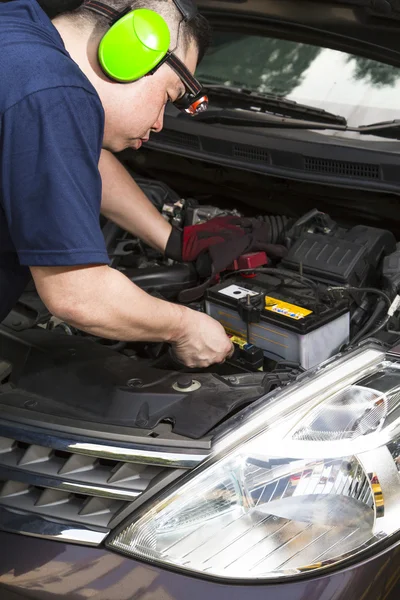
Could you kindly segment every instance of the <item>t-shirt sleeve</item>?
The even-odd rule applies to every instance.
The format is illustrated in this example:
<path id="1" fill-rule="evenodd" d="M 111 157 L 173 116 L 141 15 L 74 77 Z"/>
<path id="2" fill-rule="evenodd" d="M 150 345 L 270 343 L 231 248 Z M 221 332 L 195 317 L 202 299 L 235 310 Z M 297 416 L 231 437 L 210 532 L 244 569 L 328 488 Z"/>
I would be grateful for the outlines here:
<path id="1" fill-rule="evenodd" d="M 100 226 L 101 178 L 98 167 L 103 131 L 104 115 L 99 99 L 82 88 L 76 87 L 58 87 L 33 93 L 5 111 L 1 120 L 0 143 L 0 182 L 6 218 L 12 241 L 16 249 L 21 265 L 34 266 L 67 266 L 91 264 L 107 264 L 109 260 Z"/>

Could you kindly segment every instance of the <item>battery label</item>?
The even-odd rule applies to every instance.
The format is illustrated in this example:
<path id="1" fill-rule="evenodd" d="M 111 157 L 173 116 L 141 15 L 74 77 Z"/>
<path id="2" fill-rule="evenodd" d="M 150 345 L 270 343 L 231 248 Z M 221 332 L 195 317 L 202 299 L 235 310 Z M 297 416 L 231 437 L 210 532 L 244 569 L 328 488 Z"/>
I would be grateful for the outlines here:
<path id="1" fill-rule="evenodd" d="M 249 295 L 251 296 L 255 296 L 259 295 L 258 292 L 253 291 L 236 285 L 231 285 L 219 291 L 219 293 L 232 298 L 239 300 Z"/>
<path id="2" fill-rule="evenodd" d="M 272 297 L 266 296 L 265 301 L 265 309 L 268 311 L 274 312 L 295 320 L 300 320 L 309 315 L 312 314 L 312 311 L 283 301 Z"/>

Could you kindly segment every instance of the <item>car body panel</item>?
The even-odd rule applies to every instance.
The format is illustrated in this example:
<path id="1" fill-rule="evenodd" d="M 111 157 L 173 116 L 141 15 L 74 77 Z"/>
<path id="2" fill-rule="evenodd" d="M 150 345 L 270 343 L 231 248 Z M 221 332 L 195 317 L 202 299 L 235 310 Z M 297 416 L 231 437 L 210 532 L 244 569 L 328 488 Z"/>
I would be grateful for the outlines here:
<path id="1" fill-rule="evenodd" d="M 89 548 L 0 532 L 0 600 L 188 600 L 202 600 L 206 598 L 222 600 L 299 600 L 396 600 L 400 597 L 400 569 L 393 570 L 393 561 L 399 561 L 400 546 L 393 548 L 361 564 L 317 578 L 275 584 L 247 586 L 221 584 L 191 577 L 147 565 L 103 549 Z"/>

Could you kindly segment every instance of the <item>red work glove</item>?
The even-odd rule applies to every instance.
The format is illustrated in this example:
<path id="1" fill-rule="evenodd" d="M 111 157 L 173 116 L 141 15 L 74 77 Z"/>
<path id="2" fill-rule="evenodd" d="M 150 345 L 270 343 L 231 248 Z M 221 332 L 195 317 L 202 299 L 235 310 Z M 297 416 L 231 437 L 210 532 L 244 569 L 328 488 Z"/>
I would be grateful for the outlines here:
<path id="1" fill-rule="evenodd" d="M 272 256 L 284 257 L 285 247 L 276 245 L 277 240 L 273 240 L 269 223 L 261 219 L 229 216 L 227 217 L 217 217 L 202 224 L 186 227 L 182 231 L 174 228 L 168 241 L 166 249 L 166 255 L 174 260 L 186 262 L 193 262 L 203 253 L 215 247 L 210 253 L 213 261 L 217 258 L 217 262 L 226 267 L 237 258 L 243 254 L 258 251 L 266 251 Z M 218 271 L 222 270 L 219 266 Z"/>
<path id="2" fill-rule="evenodd" d="M 217 217 L 201 224 L 187 227 L 182 230 L 174 228 L 168 241 L 166 249 L 166 255 L 178 261 L 187 262 L 195 261 L 201 253 L 205 251 L 211 246 L 244 236 L 244 230 L 237 225 L 238 217 Z"/>
<path id="3" fill-rule="evenodd" d="M 217 275 L 226 269 L 235 259 L 244 254 L 257 251 L 265 251 L 270 257 L 283 258 L 288 250 L 282 245 L 277 244 L 276 237 L 272 234 L 270 224 L 263 219 L 234 217 L 218 217 L 200 225 L 187 227 L 182 231 L 174 229 L 167 244 L 166 251 L 167 256 L 179 261 L 190 262 L 196 261 L 196 267 L 201 279 L 208 279 L 202 285 L 184 292 L 178 298 L 182 301 L 191 301 L 199 298 Z"/>

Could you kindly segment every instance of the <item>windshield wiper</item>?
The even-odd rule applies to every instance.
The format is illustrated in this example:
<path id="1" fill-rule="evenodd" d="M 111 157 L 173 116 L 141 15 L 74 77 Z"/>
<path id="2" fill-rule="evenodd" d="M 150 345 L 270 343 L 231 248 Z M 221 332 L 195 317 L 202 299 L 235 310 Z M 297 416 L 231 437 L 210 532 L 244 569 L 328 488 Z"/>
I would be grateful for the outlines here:
<path id="1" fill-rule="evenodd" d="M 315 121 L 282 117 L 276 115 L 265 113 L 253 113 L 247 110 L 234 110 L 224 109 L 222 110 L 209 110 L 196 116 L 194 119 L 208 124 L 216 124 L 243 127 L 278 128 L 313 130 L 329 130 L 358 133 L 362 135 L 371 135 L 391 139 L 400 139 L 400 120 L 386 121 L 354 127 L 346 125 L 342 125 L 332 122 L 326 124 Z"/>
<path id="2" fill-rule="evenodd" d="M 321 123 L 336 123 L 342 125 L 346 125 L 346 120 L 344 117 L 330 113 L 322 109 L 298 103 L 281 96 L 268 93 L 259 93 L 245 89 L 220 85 L 209 84 L 205 86 L 212 104 L 221 100 L 220 104 L 223 108 L 242 109 L 248 110 L 257 114 L 261 111 L 265 111 L 294 118 L 303 116 Z"/>

